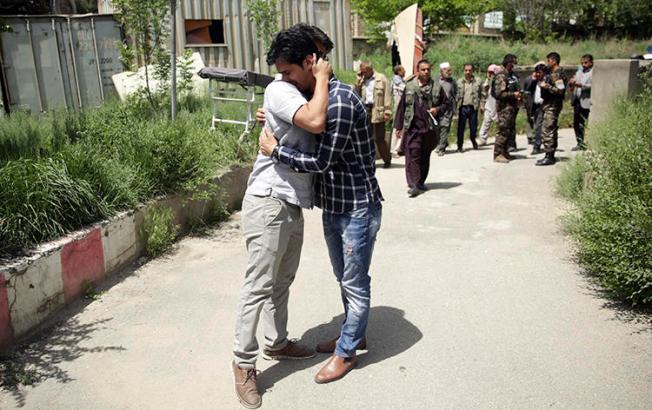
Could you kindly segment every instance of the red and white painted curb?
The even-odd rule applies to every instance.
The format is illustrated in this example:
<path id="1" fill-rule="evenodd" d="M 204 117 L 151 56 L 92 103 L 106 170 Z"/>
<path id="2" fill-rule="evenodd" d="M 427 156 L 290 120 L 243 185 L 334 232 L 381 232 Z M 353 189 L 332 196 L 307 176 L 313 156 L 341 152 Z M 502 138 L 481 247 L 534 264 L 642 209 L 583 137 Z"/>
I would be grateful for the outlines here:
<path id="1" fill-rule="evenodd" d="M 62 239 L 40 246 L 35 255 L 0 267 L 0 351 L 7 349 L 18 338 L 34 329 L 52 314 L 80 296 L 84 291 L 87 283 L 98 284 L 107 276 L 120 270 L 135 261 L 144 252 L 145 242 L 142 227 L 147 209 L 160 203 L 170 206 L 176 214 L 176 221 L 183 225 L 191 218 L 201 216 L 206 207 L 195 205 L 202 200 L 182 199 L 173 196 L 143 206 L 134 211 L 126 212 L 112 219 L 74 233 Z M 229 209 L 236 209 L 241 204 L 250 167 L 234 167 L 229 171 L 219 176 L 214 181 L 222 191 L 222 197 Z"/>

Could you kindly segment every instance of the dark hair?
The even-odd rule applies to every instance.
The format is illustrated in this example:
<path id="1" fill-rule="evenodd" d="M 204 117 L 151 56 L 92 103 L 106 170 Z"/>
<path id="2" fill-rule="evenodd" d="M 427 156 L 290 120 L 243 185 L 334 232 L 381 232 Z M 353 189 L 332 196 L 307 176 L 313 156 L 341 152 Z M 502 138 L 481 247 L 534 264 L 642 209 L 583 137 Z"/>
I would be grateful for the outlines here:
<path id="1" fill-rule="evenodd" d="M 295 27 L 281 31 L 274 38 L 267 53 L 267 64 L 270 65 L 276 64 L 277 60 L 282 59 L 291 64 L 295 64 L 301 66 L 306 56 L 319 53 L 314 40 L 310 35 L 307 30 L 300 27 Z"/>
<path id="2" fill-rule="evenodd" d="M 427 65 L 432 66 L 432 64 L 426 59 L 422 59 L 418 61 L 416 66 L 418 70 L 421 64 L 429 64 Z"/>
<path id="3" fill-rule="evenodd" d="M 403 69 L 403 66 L 399 64 L 395 66 L 394 65 L 393 70 L 394 74 L 397 74 L 398 76 L 398 72 L 402 67 Z"/>
<path id="4" fill-rule="evenodd" d="M 534 69 L 534 71 L 540 71 L 545 73 L 547 70 L 547 66 L 544 64 L 537 64 Z"/>
<path id="5" fill-rule="evenodd" d="M 474 64 L 470 63 L 465 63 L 463 67 L 466 68 L 468 66 L 470 66 L 474 71 L 475 67 Z"/>
<path id="6" fill-rule="evenodd" d="M 551 59 L 555 60 L 557 64 L 559 64 L 561 58 L 559 53 L 555 52 L 550 52 L 546 57 L 547 59 Z"/>
<path id="7" fill-rule="evenodd" d="M 586 54 L 582 56 L 581 59 L 582 60 L 586 59 L 590 61 L 591 62 L 593 62 L 593 56 L 590 54 Z"/>
<path id="8" fill-rule="evenodd" d="M 318 27 L 313 25 L 309 25 L 305 23 L 298 23 L 289 28 L 289 30 L 297 30 L 305 33 L 309 35 L 315 43 L 319 43 L 322 47 L 324 49 L 324 53 L 327 54 L 331 52 L 334 47 L 334 43 L 332 41 L 324 31 Z M 320 57 L 324 57 L 326 55 L 320 55 Z"/>
<path id="9" fill-rule="evenodd" d="M 507 67 L 507 65 L 511 63 L 514 64 L 515 64 L 517 60 L 517 56 L 513 54 L 506 54 L 504 57 L 503 61 L 502 63 L 503 67 Z"/>

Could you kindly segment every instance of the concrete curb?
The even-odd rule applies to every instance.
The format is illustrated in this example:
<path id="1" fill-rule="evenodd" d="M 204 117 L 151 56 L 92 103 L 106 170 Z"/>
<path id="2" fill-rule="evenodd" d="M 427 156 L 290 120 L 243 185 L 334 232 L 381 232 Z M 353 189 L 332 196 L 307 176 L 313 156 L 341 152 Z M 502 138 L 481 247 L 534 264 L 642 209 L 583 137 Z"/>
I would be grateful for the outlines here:
<path id="1" fill-rule="evenodd" d="M 191 222 L 208 219 L 218 206 L 224 206 L 229 210 L 239 209 L 245 192 L 247 179 L 251 171 L 250 166 L 233 166 L 217 176 L 200 190 L 202 194 L 193 196 L 173 195 L 156 199 L 133 210 L 122 213 L 109 220 L 103 221 L 54 241 L 40 245 L 33 255 L 0 266 L 0 351 L 6 350 L 17 340 L 35 329 L 49 317 L 69 303 L 77 299 L 84 291 L 88 283 L 96 285 L 104 279 L 131 264 L 144 253 L 146 239 L 143 230 L 145 216 L 152 208 L 169 207 L 175 215 L 175 223 L 179 225 L 182 233 L 187 232 Z"/>

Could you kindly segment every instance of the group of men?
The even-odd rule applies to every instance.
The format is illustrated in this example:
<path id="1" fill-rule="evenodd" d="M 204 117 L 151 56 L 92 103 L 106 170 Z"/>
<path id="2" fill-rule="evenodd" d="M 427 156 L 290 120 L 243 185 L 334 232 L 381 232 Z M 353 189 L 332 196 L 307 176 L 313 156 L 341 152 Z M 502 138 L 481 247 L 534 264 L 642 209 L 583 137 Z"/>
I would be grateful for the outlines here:
<path id="1" fill-rule="evenodd" d="M 528 141 L 533 147 L 531 155 L 546 154 L 535 165 L 550 165 L 556 163 L 557 133 L 558 123 L 566 91 L 571 90 L 571 101 L 574 108 L 574 126 L 577 142 L 573 150 L 584 150 L 584 128 L 589 115 L 593 56 L 584 54 L 577 72 L 569 81 L 560 66 L 561 57 L 557 52 L 550 52 L 545 63 L 537 63 L 532 75 L 527 77 L 524 88 L 513 70 L 517 63 L 517 57 L 512 54 L 506 55 L 501 65 L 491 64 L 487 70 L 487 76 L 483 82 L 474 75 L 474 64 L 464 64 L 464 77 L 454 81 L 450 64 L 446 62 L 439 65 L 440 75 L 435 81 L 431 77 L 431 63 L 426 60 L 418 61 L 416 74 L 405 79 L 405 69 L 400 66 L 394 67 L 394 77 L 390 83 L 381 73 L 375 72 L 369 63 L 362 61 L 355 88 L 370 113 L 376 145 L 386 168 L 391 166 L 391 154 L 405 154 L 408 194 L 413 198 L 428 189 L 424 183 L 429 170 L 430 154 L 433 150 L 441 157 L 446 153 L 453 116 L 457 115 L 457 152 L 463 153 L 464 137 L 467 124 L 473 149 L 486 144 L 491 124 L 495 123 L 498 129 L 494 149 L 494 162 L 506 163 L 515 158 L 509 153 L 516 150 L 516 118 L 520 105 L 525 105 L 529 126 Z M 385 139 L 385 123 L 392 119 L 392 101 L 393 105 L 393 128 L 391 150 Z M 479 114 L 483 117 L 478 142 L 478 126 Z"/>
<path id="2" fill-rule="evenodd" d="M 532 74 L 526 79 L 524 88 L 521 89 L 518 77 L 512 72 L 518 58 L 512 54 L 506 55 L 502 64 L 502 68 L 492 81 L 491 94 L 496 100 L 496 120 L 498 129 L 494 149 L 494 162 L 507 163 L 514 158 L 509 154 L 515 147 L 515 122 L 519 104 L 525 103 L 530 130 L 527 141 L 534 146 L 531 155 L 545 153 L 544 157 L 536 161 L 535 165 L 540 166 L 553 165 L 556 161 L 555 154 L 558 143 L 558 123 L 567 89 L 571 91 L 571 102 L 574 108 L 574 126 L 577 143 L 573 150 L 585 150 L 584 137 L 585 125 L 590 112 L 593 57 L 587 53 L 581 59 L 581 66 L 570 80 L 560 66 L 561 56 L 556 52 L 551 52 L 546 57 L 546 62 L 537 63 Z"/>
<path id="3" fill-rule="evenodd" d="M 459 114 L 457 147 L 459 152 L 463 152 L 463 138 L 467 121 L 471 130 L 471 139 L 474 149 L 479 149 L 476 139 L 478 116 L 482 97 L 481 88 L 473 75 L 474 67 L 470 64 L 464 65 L 465 77 L 456 82 L 453 77 L 451 65 L 447 61 L 439 65 L 440 74 L 438 78 L 433 78 L 431 74 L 432 64 L 426 59 L 417 62 L 417 74 L 405 78 L 405 70 L 401 65 L 394 67 L 394 75 L 390 83 L 382 73 L 375 72 L 369 62 L 361 62 L 354 88 L 367 108 L 371 121 L 377 150 L 387 169 L 391 166 L 392 155 L 405 155 L 406 165 L 406 178 L 408 185 L 408 196 L 414 197 L 424 192 L 427 188 L 425 184 L 429 168 L 431 154 L 433 150 L 441 157 L 445 154 L 453 118 L 457 110 Z M 392 150 L 385 139 L 385 126 L 393 117 Z"/>

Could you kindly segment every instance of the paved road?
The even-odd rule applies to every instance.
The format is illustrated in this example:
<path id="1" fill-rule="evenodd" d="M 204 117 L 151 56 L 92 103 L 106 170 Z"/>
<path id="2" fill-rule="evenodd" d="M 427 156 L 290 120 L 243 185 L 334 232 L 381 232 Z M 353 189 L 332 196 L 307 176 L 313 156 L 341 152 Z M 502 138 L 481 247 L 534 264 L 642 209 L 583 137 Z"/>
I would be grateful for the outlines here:
<path id="1" fill-rule="evenodd" d="M 402 164 L 377 172 L 386 200 L 382 225 L 372 266 L 372 309 L 368 335 L 370 350 L 361 355 L 359 367 L 340 382 L 319 386 L 311 380 L 327 356 L 301 362 L 259 362 L 264 409 L 491 409 L 495 408 L 652 409 L 652 326 L 649 316 L 635 314 L 604 298 L 574 263 L 570 246 L 561 233 L 558 220 L 564 206 L 553 196 L 553 180 L 562 166 L 539 168 L 523 149 L 518 160 L 506 165 L 492 164 L 490 147 L 433 158 L 428 193 L 414 199 L 407 198 Z M 44 379 L 32 387 L 0 393 L 0 408 L 83 409 L 238 409 L 229 369 L 235 306 L 246 255 L 238 228 L 239 218 L 236 214 L 228 225 L 204 238 L 185 238 L 171 254 L 118 276 L 95 301 L 78 304 L 63 315 L 60 324 L 24 353 L 28 375 L 35 374 Z M 311 344 L 335 334 L 343 312 L 322 237 L 319 210 L 306 213 L 306 237 L 300 270 L 291 293 L 290 334 Z M 572 139 L 567 129 L 561 133 L 561 159 L 569 156 Z"/>

